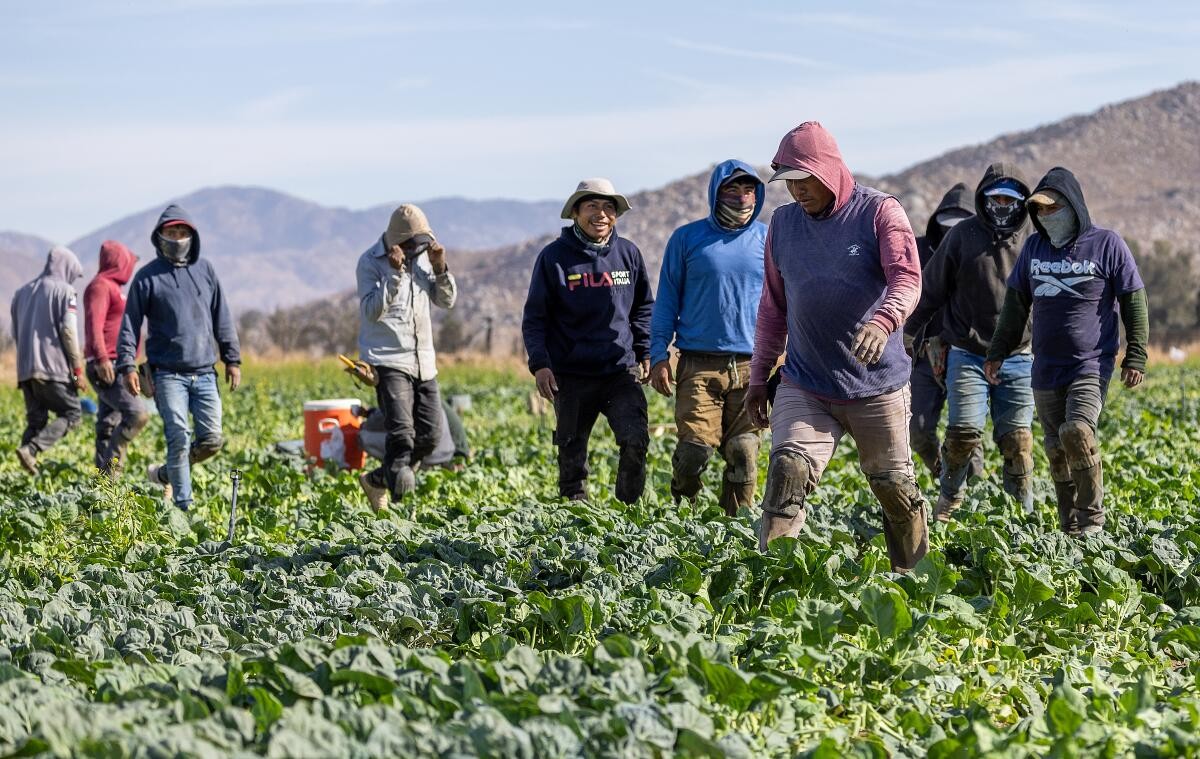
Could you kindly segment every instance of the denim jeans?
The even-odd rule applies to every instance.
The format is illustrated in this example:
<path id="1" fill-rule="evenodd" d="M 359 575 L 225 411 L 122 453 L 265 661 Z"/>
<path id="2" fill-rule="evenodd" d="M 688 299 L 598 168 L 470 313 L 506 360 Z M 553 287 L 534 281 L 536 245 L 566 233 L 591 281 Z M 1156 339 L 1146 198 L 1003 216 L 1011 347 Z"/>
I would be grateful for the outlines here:
<path id="1" fill-rule="evenodd" d="M 167 446 L 166 475 L 172 487 L 174 504 L 185 511 L 193 501 L 190 468 L 193 459 L 203 460 L 220 448 L 222 435 L 221 428 L 222 409 L 215 372 L 178 373 L 159 370 L 154 372 L 155 402 L 163 422 Z M 194 421 L 194 433 L 188 422 L 189 411 Z"/>
<path id="2" fill-rule="evenodd" d="M 1003 362 L 999 373 L 1000 383 L 994 386 L 988 383 L 983 371 L 984 357 L 952 346 L 947 360 L 948 427 L 966 428 L 982 433 L 990 410 L 993 427 L 993 439 L 998 442 L 1009 433 L 1022 428 L 1027 429 L 1032 427 L 1034 404 L 1031 382 L 1032 356 L 1025 354 L 1011 356 Z M 949 462 L 943 462 L 945 470 L 941 479 L 941 493 L 948 498 L 962 498 L 970 465 L 950 466 Z"/>

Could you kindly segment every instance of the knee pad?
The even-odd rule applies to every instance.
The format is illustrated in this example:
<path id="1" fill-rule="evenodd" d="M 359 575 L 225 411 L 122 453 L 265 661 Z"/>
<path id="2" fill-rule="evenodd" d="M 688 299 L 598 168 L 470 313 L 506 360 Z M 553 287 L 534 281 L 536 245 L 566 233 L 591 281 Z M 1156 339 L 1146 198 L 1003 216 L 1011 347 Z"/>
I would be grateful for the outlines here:
<path id="1" fill-rule="evenodd" d="M 677 494 L 691 499 L 699 492 L 701 485 L 701 476 L 712 454 L 712 447 L 691 441 L 680 440 L 677 445 L 672 457 L 673 478 L 672 488 Z"/>
<path id="2" fill-rule="evenodd" d="M 755 481 L 757 477 L 757 461 L 760 439 L 757 433 L 746 433 L 730 438 L 724 445 L 723 452 L 726 463 L 726 468 L 724 477 L 726 481 L 737 484 L 742 484 Z"/>
<path id="3" fill-rule="evenodd" d="M 189 457 L 191 463 L 194 464 L 200 463 L 210 458 L 218 453 L 222 448 L 224 444 L 223 438 L 219 435 L 210 437 L 199 440 L 192 446 Z"/>
<path id="4" fill-rule="evenodd" d="M 1099 463 L 1100 459 L 1097 440 L 1093 429 L 1085 423 L 1076 421 L 1069 421 L 1060 426 L 1058 432 L 1070 469 L 1075 470 L 1089 469 Z"/>
<path id="5" fill-rule="evenodd" d="M 1004 461 L 1005 473 L 1015 477 L 1026 477 L 1033 473 L 1033 464 L 1032 449 L 1033 441 L 1032 432 L 1025 428 L 1020 428 L 1003 435 L 998 442 Z"/>
<path id="6" fill-rule="evenodd" d="M 888 472 L 869 476 L 869 483 L 872 491 L 880 503 L 889 522 L 895 524 L 905 524 L 920 514 L 925 501 L 912 477 L 902 472 Z"/>
<path id="7" fill-rule="evenodd" d="M 968 427 L 952 426 L 947 429 L 946 435 L 943 445 L 943 456 L 949 469 L 956 469 L 969 463 L 973 452 L 982 444 L 982 434 L 980 430 Z"/>
<path id="8" fill-rule="evenodd" d="M 1060 443 L 1046 443 L 1046 452 L 1053 481 L 1057 483 L 1069 483 L 1072 481 L 1066 452 Z"/>
<path id="9" fill-rule="evenodd" d="M 128 426 L 129 431 L 131 435 L 136 435 L 144 428 L 149 421 L 150 415 L 143 411 L 141 411 L 131 417 Z"/>
<path id="10" fill-rule="evenodd" d="M 800 514 L 804 509 L 804 501 L 808 491 L 811 468 L 809 462 L 803 455 L 789 450 L 772 455 L 769 465 L 763 501 L 761 507 L 764 511 L 783 516 L 794 517 Z"/>

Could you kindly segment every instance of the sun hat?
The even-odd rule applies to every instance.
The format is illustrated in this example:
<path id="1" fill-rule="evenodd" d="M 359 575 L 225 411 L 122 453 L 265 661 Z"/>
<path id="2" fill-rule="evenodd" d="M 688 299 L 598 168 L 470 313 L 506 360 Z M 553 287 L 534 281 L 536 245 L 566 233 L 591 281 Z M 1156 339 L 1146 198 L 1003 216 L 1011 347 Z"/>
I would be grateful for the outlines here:
<path id="1" fill-rule="evenodd" d="M 576 190 L 567 200 L 561 212 L 561 219 L 572 219 L 574 214 L 575 206 L 580 200 L 588 196 L 600 196 L 612 200 L 616 206 L 617 217 L 630 210 L 630 204 L 624 196 L 616 192 L 613 184 L 609 179 L 601 177 L 583 179 L 578 185 Z"/>

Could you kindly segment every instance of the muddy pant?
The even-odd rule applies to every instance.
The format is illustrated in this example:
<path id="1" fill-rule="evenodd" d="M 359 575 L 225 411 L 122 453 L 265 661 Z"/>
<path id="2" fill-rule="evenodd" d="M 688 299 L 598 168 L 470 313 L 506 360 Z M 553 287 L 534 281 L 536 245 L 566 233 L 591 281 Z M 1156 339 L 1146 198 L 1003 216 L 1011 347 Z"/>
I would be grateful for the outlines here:
<path id="1" fill-rule="evenodd" d="M 376 389 L 378 407 L 383 413 L 386 432 L 385 453 L 382 465 L 368 474 L 369 481 L 377 487 L 386 487 L 393 501 L 397 501 L 416 486 L 412 465 L 430 454 L 437 446 L 441 433 L 441 409 L 437 379 L 419 380 L 398 369 L 376 365 L 375 370 L 379 379 Z"/>
<path id="2" fill-rule="evenodd" d="M 111 384 L 106 384 L 101 381 L 92 361 L 88 361 L 86 368 L 86 375 L 98 397 L 98 407 L 95 425 L 95 450 L 94 465 L 102 472 L 109 473 L 120 470 L 124 461 L 126 447 L 147 423 L 149 417 L 138 397 L 129 392 L 118 375 Z"/>
<path id="3" fill-rule="evenodd" d="M 1105 524 L 1102 468 L 1096 431 L 1106 395 L 1108 382 L 1097 375 L 1087 375 L 1076 379 L 1066 386 L 1047 390 L 1034 390 L 1034 397 L 1039 418 L 1043 427 L 1045 448 L 1056 490 L 1061 529 L 1068 534 L 1097 530 Z"/>
<path id="4" fill-rule="evenodd" d="M 35 455 L 46 451 L 81 422 L 81 406 L 75 387 L 68 383 L 33 379 L 29 379 L 20 383 L 26 410 L 26 428 L 21 439 L 21 445 L 27 446 Z M 49 415 L 52 411 L 57 417 L 50 422 Z"/>
<path id="5" fill-rule="evenodd" d="M 604 414 L 620 450 L 615 491 L 617 498 L 627 503 L 637 501 L 644 489 L 646 474 L 646 454 L 648 446 L 647 403 L 643 389 L 631 373 L 622 374 L 603 376 L 556 375 L 559 390 L 554 401 L 557 420 L 555 442 L 558 447 L 559 491 L 564 498 L 575 499 L 586 497 L 588 444 L 593 427 L 599 415 Z"/>
<path id="6" fill-rule="evenodd" d="M 677 498 L 694 498 L 701 486 L 701 477 L 714 451 L 718 451 L 725 461 L 720 502 L 727 515 L 733 516 L 741 505 L 749 507 L 753 502 L 757 477 L 758 433 L 744 407 L 744 398 L 749 385 L 749 356 L 681 351 L 677 367 L 677 398 L 675 412 L 679 440 L 673 458 L 672 495 Z"/>
<path id="7" fill-rule="evenodd" d="M 936 378 L 927 354 L 922 354 L 916 360 L 910 377 L 912 414 L 909 430 L 913 450 L 929 470 L 932 476 L 938 479 L 941 475 L 943 462 L 941 456 L 938 428 L 947 395 L 945 388 Z M 981 447 L 975 449 L 968 466 L 968 478 L 979 477 L 983 472 L 983 452 Z"/>
<path id="8" fill-rule="evenodd" d="M 803 498 L 815 488 L 842 435 L 848 432 L 858 446 L 860 466 L 882 507 L 884 532 L 893 569 L 903 572 L 913 568 L 928 550 L 925 500 L 916 486 L 908 434 L 910 399 L 908 386 L 880 395 L 848 402 L 832 403 L 800 389 L 785 379 L 779 388 L 771 414 L 772 446 L 772 469 L 768 475 L 763 511 L 792 516 L 804 514 Z M 789 479 L 804 478 L 797 493 L 791 486 L 774 490 L 772 479 L 778 460 L 789 460 L 793 463 L 788 472 Z"/>

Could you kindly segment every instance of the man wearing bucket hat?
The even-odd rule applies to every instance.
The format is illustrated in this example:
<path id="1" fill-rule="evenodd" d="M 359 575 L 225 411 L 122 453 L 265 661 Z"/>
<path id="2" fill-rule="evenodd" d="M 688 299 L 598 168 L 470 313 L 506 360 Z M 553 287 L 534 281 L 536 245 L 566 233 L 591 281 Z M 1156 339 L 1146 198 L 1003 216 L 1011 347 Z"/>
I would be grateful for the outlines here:
<path id="1" fill-rule="evenodd" d="M 1026 238 L 1028 227 L 1024 201 L 1029 195 L 1028 186 L 1013 166 L 997 162 L 987 168 L 975 192 L 976 215 L 951 228 L 923 271 L 924 290 L 919 305 L 905 326 L 907 336 L 915 336 L 936 313 L 942 317 L 942 334 L 951 346 L 946 360 L 946 383 L 948 400 L 947 429 L 942 448 L 943 471 L 939 481 L 940 494 L 933 516 L 944 523 L 963 503 L 968 475 L 982 442 L 982 436 L 989 409 L 993 425 L 993 437 L 1003 456 L 1003 488 L 1028 511 L 1032 511 L 1032 445 L 1033 395 L 1030 383 L 1032 360 L 1027 329 L 1005 360 L 998 385 L 989 385 L 982 368 L 1005 294 L 1005 283 Z"/>
<path id="2" fill-rule="evenodd" d="M 117 370 L 133 396 L 145 391 L 154 397 L 163 424 L 167 445 L 166 463 L 149 465 L 146 476 L 153 484 L 164 486 L 164 492 L 180 510 L 188 510 L 193 501 L 190 467 L 217 454 L 223 446 L 221 401 L 214 367 L 219 355 L 213 348 L 215 341 L 231 392 L 240 386 L 240 347 L 235 325 L 216 273 L 208 259 L 201 258 L 201 240 L 197 228 L 183 209 L 173 204 L 163 211 L 151 235 L 157 257 L 139 269 L 131 282 L 117 342 Z M 148 323 L 145 349 L 150 387 L 143 388 L 135 357 L 144 320 Z"/>
<path id="3" fill-rule="evenodd" d="M 861 468 L 882 508 L 884 530 L 891 567 L 896 571 L 910 571 L 928 550 L 924 500 L 916 484 L 908 437 L 910 360 L 906 357 L 900 329 L 919 298 L 921 282 L 916 241 L 904 211 L 896 199 L 855 182 L 831 134 L 816 122 L 805 122 L 784 136 L 773 163 L 775 180 L 785 180 L 795 203 L 777 208 L 770 223 L 765 246 L 763 288 L 758 310 L 747 409 L 760 427 L 768 424 L 768 377 L 786 347 L 786 360 L 769 418 L 773 445 L 766 481 L 759 535 L 760 550 L 779 537 L 798 537 L 806 517 L 806 498 L 814 490 L 842 435 L 848 432 L 857 444 Z"/>
<path id="4" fill-rule="evenodd" d="M 1146 291 L 1131 252 L 1119 233 L 1093 225 L 1081 188 L 1072 171 L 1056 166 L 1042 179 L 1028 202 L 1036 232 L 1028 238 L 1007 281 L 1008 287 L 983 369 L 990 383 L 1002 382 L 1005 358 L 1026 336 L 1031 311 L 1033 348 L 1032 387 L 1055 489 L 1061 530 L 1071 536 L 1100 532 L 1105 522 L 1102 469 L 1097 428 L 1120 341 L 1118 317 L 1125 328 L 1126 347 L 1120 380 L 1131 389 L 1144 381 L 1149 333 Z"/>
<path id="5" fill-rule="evenodd" d="M 360 308 L 359 357 L 373 368 L 378 381 L 376 388 L 377 402 L 384 415 L 387 435 L 383 465 L 360 477 L 360 483 L 373 510 L 384 508 L 389 500 L 398 501 L 415 487 L 414 465 L 436 448 L 440 433 L 440 404 L 430 305 L 451 309 L 456 301 L 456 281 L 447 268 L 445 250 L 436 240 L 423 212 L 416 205 L 406 204 L 396 208 L 382 237 L 358 259 L 356 274 Z"/>
<path id="6" fill-rule="evenodd" d="M 630 504 L 643 494 L 648 441 L 646 396 L 638 381 L 648 378 L 650 323 L 653 300 L 642 254 L 635 244 L 615 232 L 617 218 L 630 209 L 628 202 L 606 178 L 584 179 L 564 204 L 561 217 L 573 223 L 540 252 L 533 269 L 521 327 L 530 371 L 534 374 L 539 394 L 555 403 L 560 496 L 574 500 L 586 498 L 588 440 L 598 415 L 605 415 L 620 450 L 615 492 L 618 499 Z"/>
<path id="7" fill-rule="evenodd" d="M 726 460 L 719 500 L 726 514 L 732 517 L 740 506 L 751 506 L 757 482 L 758 432 L 744 406 L 758 297 L 762 290 L 764 244 L 767 226 L 756 220 L 765 201 L 765 186 L 747 163 L 729 159 L 714 167 L 708 187 L 709 215 L 676 229 L 668 242 L 661 268 L 651 330 L 651 383 L 655 390 L 667 397 L 672 396 L 672 375 L 668 352 L 672 340 L 679 351 L 677 397 L 675 406 L 678 440 L 672 460 L 672 495 L 676 498 L 695 498 L 701 487 L 701 476 L 715 451 Z"/>

